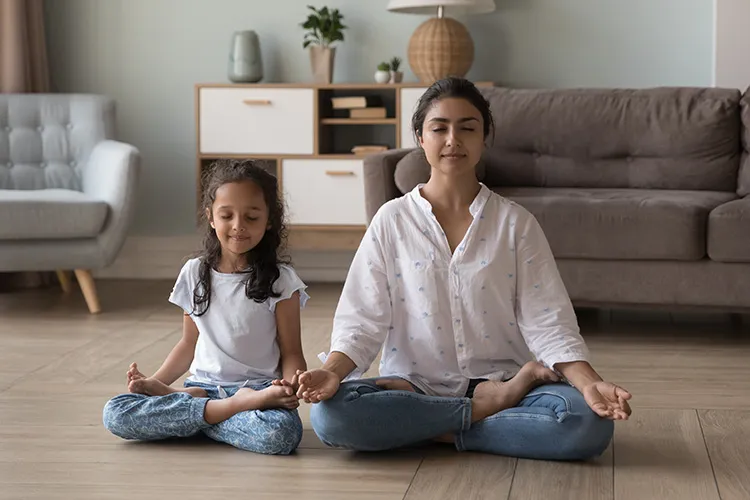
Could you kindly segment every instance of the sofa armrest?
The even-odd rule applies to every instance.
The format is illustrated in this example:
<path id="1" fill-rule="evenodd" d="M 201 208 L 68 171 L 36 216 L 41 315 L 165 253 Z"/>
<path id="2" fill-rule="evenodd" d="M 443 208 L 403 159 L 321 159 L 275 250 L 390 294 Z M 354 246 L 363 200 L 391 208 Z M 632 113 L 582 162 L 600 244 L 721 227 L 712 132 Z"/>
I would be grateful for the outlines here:
<path id="1" fill-rule="evenodd" d="M 367 221 L 370 222 L 381 206 L 392 199 L 402 196 L 402 194 L 396 185 L 394 177 L 397 163 L 414 148 L 403 148 L 390 150 L 366 156 L 363 163 L 365 194 Z"/>
<path id="2" fill-rule="evenodd" d="M 95 199 L 105 201 L 109 206 L 109 213 L 102 231 L 98 237 L 103 266 L 107 266 L 112 263 L 123 246 L 127 232 L 134 216 L 136 203 L 136 190 L 141 167 L 139 151 L 132 145 L 112 140 L 106 140 L 97 144 L 93 149 L 83 174 L 83 192 Z"/>

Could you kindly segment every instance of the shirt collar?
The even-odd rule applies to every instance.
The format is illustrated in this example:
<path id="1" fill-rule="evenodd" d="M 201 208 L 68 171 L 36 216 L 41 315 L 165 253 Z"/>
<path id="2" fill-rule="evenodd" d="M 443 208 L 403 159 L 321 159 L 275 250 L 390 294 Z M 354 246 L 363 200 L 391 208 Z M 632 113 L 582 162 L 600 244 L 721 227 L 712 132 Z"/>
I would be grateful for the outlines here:
<path id="1" fill-rule="evenodd" d="M 471 216 L 475 218 L 480 214 L 492 192 L 487 186 L 480 182 L 480 190 L 475 198 L 469 208 Z M 429 201 L 424 198 L 421 194 L 421 189 L 426 183 L 419 183 L 410 193 L 410 195 L 417 205 L 429 215 L 433 215 L 432 206 Z"/>

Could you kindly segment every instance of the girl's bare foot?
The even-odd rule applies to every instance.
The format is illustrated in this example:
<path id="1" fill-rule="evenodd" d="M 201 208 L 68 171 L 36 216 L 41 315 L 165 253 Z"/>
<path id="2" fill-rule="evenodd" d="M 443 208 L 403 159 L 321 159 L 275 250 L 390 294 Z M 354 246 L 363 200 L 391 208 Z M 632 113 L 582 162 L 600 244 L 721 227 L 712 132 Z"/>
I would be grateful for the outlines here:
<path id="1" fill-rule="evenodd" d="M 277 408 L 296 409 L 299 405 L 299 400 L 296 395 L 289 396 L 284 386 L 272 385 L 262 390 L 258 391 L 248 388 L 241 388 L 230 398 L 207 401 L 204 412 L 204 420 L 209 424 L 213 425 L 226 420 L 238 413 L 245 411 Z"/>
<path id="2" fill-rule="evenodd" d="M 296 409 L 299 405 L 299 400 L 296 395 L 289 395 L 284 386 L 277 386 L 273 385 L 259 391 L 248 388 L 241 388 L 229 399 L 234 399 L 240 411 L 244 411 L 260 409 L 279 408 Z"/>
<path id="3" fill-rule="evenodd" d="M 169 394 L 177 391 L 173 388 L 164 384 L 158 380 L 151 378 L 139 378 L 131 381 L 128 385 L 129 392 L 134 393 L 152 396 L 160 396 Z"/>
<path id="4" fill-rule="evenodd" d="M 137 366 L 137 363 L 133 362 L 129 367 L 127 374 L 127 380 L 128 384 L 134 380 L 144 379 L 147 378 L 144 374 L 140 372 Z"/>
<path id="5" fill-rule="evenodd" d="M 505 409 L 513 407 L 532 389 L 545 383 L 558 382 L 559 378 L 553 371 L 536 362 L 529 362 L 524 365 L 515 377 L 506 382 L 494 381 L 485 381 L 476 386 L 472 400 L 472 423 L 483 419 Z"/>
<path id="6" fill-rule="evenodd" d="M 161 396 L 177 392 L 184 392 L 189 394 L 194 397 L 207 397 L 206 391 L 197 387 L 193 387 L 182 389 L 176 389 L 169 386 L 154 378 L 140 378 L 130 382 L 128 385 L 129 392 L 138 394 L 142 394 L 150 396 Z"/>

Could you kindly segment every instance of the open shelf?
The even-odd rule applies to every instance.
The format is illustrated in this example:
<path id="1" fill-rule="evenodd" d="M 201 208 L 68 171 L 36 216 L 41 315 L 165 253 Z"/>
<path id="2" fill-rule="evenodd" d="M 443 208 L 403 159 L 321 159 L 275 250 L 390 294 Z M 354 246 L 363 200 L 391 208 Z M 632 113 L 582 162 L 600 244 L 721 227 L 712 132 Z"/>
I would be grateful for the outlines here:
<path id="1" fill-rule="evenodd" d="M 377 119 L 365 118 L 323 118 L 319 122 L 324 125 L 386 125 L 391 124 L 395 125 L 397 123 L 397 119 L 393 118 L 381 118 Z"/>

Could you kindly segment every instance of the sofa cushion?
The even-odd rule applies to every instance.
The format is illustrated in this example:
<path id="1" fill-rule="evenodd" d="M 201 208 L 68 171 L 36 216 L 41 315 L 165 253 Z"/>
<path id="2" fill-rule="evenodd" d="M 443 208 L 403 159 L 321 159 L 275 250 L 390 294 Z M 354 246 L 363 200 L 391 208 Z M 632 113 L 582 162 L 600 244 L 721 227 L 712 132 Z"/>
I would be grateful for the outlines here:
<path id="1" fill-rule="evenodd" d="M 551 188 L 493 188 L 496 192 L 526 208 L 537 218 L 544 231 L 555 256 L 561 258 L 617 259 L 630 260 L 696 260 L 706 257 L 706 228 L 709 212 L 720 204 L 736 198 L 735 193 L 693 191 Z"/>
<path id="2" fill-rule="evenodd" d="M 696 88 L 609 89 L 512 89 L 495 87 L 481 89 L 490 102 L 496 124 L 494 137 L 490 145 L 492 156 L 487 169 L 486 184 L 493 186 L 628 188 L 722 191 L 736 191 L 741 147 L 740 93 L 738 89 Z"/>
<path id="3" fill-rule="evenodd" d="M 708 255 L 713 261 L 728 262 L 750 262 L 750 196 L 746 198 L 729 202 L 718 206 L 710 213 L 708 223 Z"/>
<path id="4" fill-rule="evenodd" d="M 410 152 L 406 155 L 397 163 L 394 178 L 396 185 L 403 195 L 411 191 L 418 185 L 422 183 L 426 183 L 429 179 L 431 174 L 431 168 L 421 148 Z M 479 181 L 483 180 L 485 176 L 485 158 L 481 158 L 476 167 L 476 174 Z"/>
<path id="5" fill-rule="evenodd" d="M 61 189 L 44 189 L 42 190 L 0 190 L 0 240 L 39 239 L 62 239 L 94 237 L 100 233 L 108 212 L 107 202 L 93 199 L 81 192 Z"/>

